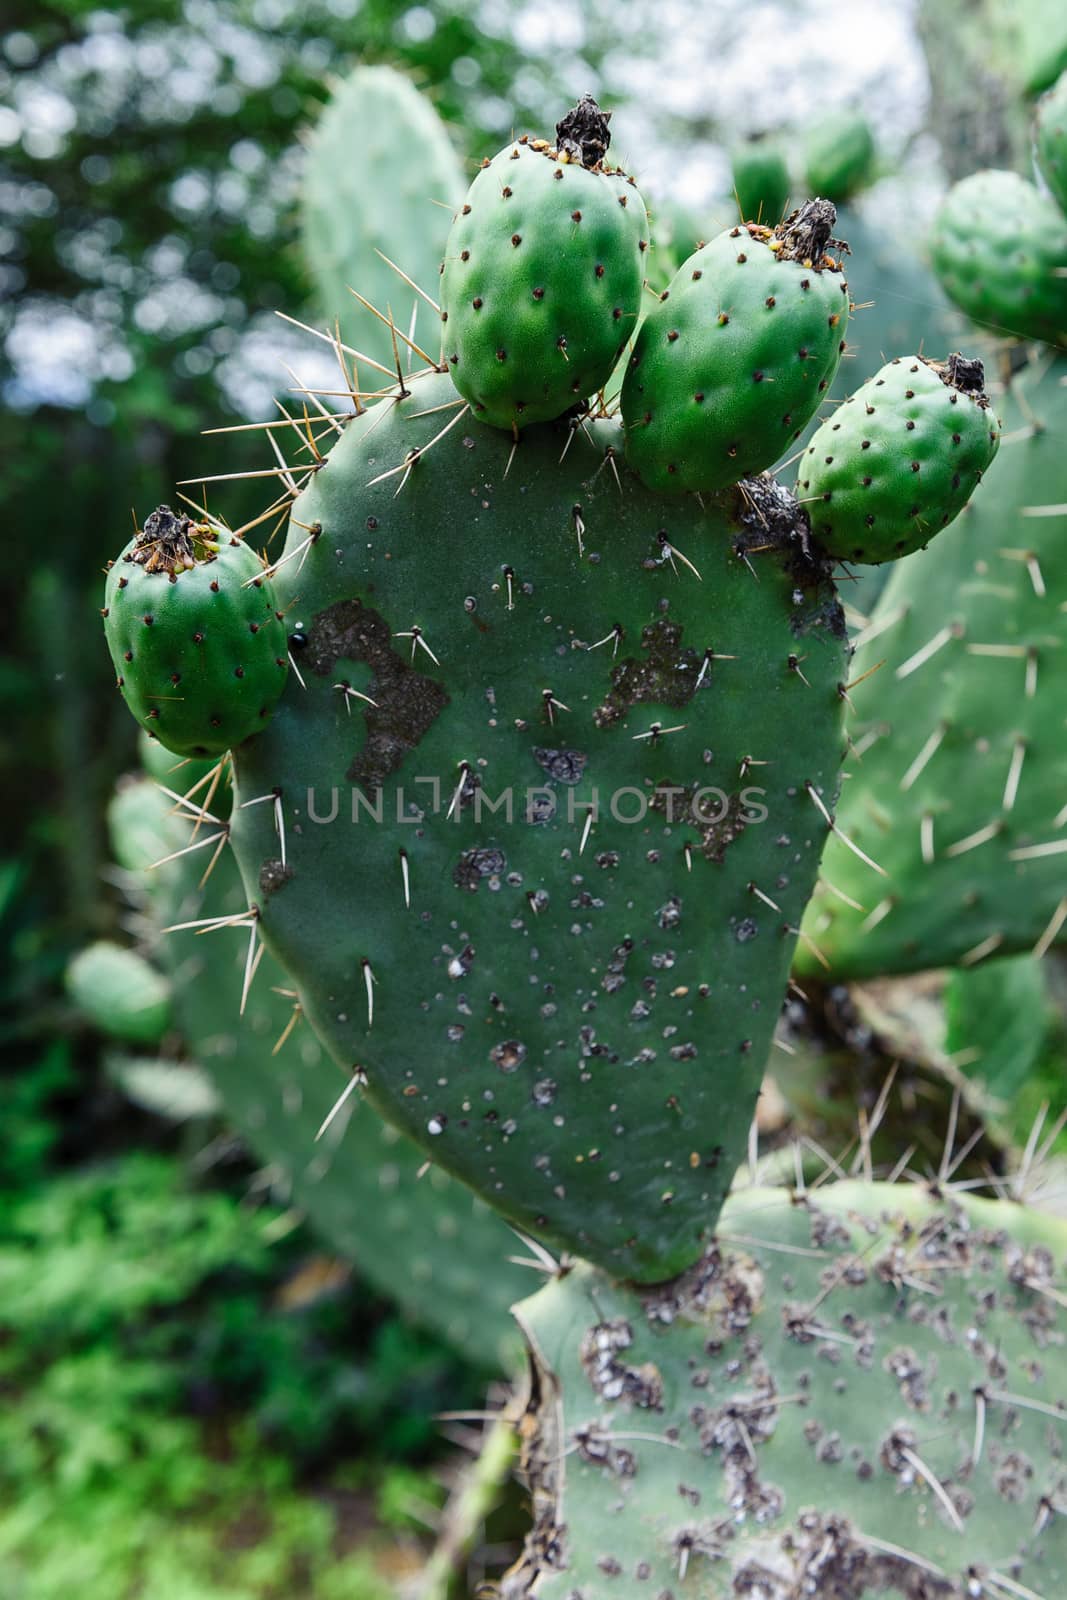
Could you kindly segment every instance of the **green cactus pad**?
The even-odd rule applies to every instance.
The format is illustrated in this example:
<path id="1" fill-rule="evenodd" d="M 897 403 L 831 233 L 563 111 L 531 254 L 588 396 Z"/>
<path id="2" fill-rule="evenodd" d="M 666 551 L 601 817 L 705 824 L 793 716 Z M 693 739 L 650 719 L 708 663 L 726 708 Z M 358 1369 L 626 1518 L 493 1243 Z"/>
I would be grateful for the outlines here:
<path id="1" fill-rule="evenodd" d="M 306 1216 L 320 1238 L 420 1323 L 433 1328 L 488 1369 L 514 1369 L 518 1341 L 508 1308 L 532 1283 L 529 1271 L 507 1260 L 518 1248 L 514 1234 L 486 1206 L 435 1166 L 368 1108 L 348 1101 L 321 1137 L 317 1136 L 347 1081 L 295 1011 L 291 982 L 268 954 L 263 955 L 240 1016 L 248 934 L 238 929 L 203 935 L 192 928 L 153 940 L 153 954 L 171 979 L 175 1020 L 193 1057 L 218 1094 L 226 1119 L 265 1166 L 273 1182 Z M 237 865 L 228 851 L 221 855 L 203 891 L 198 883 L 211 850 L 187 854 L 149 872 L 145 869 L 190 842 L 190 826 L 177 818 L 170 800 L 152 783 L 143 780 L 121 784 L 109 808 L 109 826 L 117 857 L 134 879 L 136 901 L 154 932 L 184 921 L 233 915 L 245 905 Z"/>
<path id="2" fill-rule="evenodd" d="M 448 207 L 456 205 L 467 184 L 446 129 L 429 99 L 393 67 L 360 65 L 335 88 L 308 141 L 302 190 L 303 245 L 321 309 L 331 328 L 339 321 L 341 338 L 390 368 L 395 360 L 389 327 L 369 319 L 350 290 L 356 290 L 384 313 L 391 307 L 397 326 L 407 331 L 413 304 L 428 328 L 433 312 L 382 257 L 386 256 L 423 290 L 433 291 L 448 228 Z"/>
<path id="3" fill-rule="evenodd" d="M 935 219 L 931 239 L 932 262 L 946 294 L 973 320 L 998 332 L 1067 345 L 1067 221 L 1052 200 L 1014 172 L 982 171 L 952 186 Z"/>
<path id="4" fill-rule="evenodd" d="M 1025 91 L 1031 95 L 1039 94 L 1050 87 L 1067 68 L 1067 17 L 1059 0 L 1017 0 L 1007 8 L 1017 30 L 1017 46 L 1018 68 Z"/>
<path id="5" fill-rule="evenodd" d="M 170 984 L 146 960 L 135 952 L 108 941 L 97 941 L 81 951 L 71 962 L 66 972 L 66 987 L 75 1005 L 102 1031 L 125 1042 L 144 1045 L 156 1044 L 170 1025 L 171 1011 Z"/>
<path id="6" fill-rule="evenodd" d="M 641 327 L 622 393 L 627 458 L 647 486 L 661 492 L 714 491 L 771 465 L 814 415 L 835 374 L 843 350 L 849 314 L 848 287 L 836 257 L 826 254 L 836 213 L 828 202 L 811 202 L 773 230 L 750 224 L 725 231 L 688 258 Z"/>
<path id="7" fill-rule="evenodd" d="M 287 550 L 296 552 L 314 522 L 323 529 L 302 563 L 278 563 L 277 597 L 291 612 L 298 670 L 264 736 L 238 750 L 234 843 L 266 943 L 294 977 L 312 1023 L 340 1064 L 363 1070 L 374 1106 L 513 1220 L 628 1275 L 663 1278 L 694 1257 L 742 1154 L 801 911 L 811 890 L 836 788 L 845 651 L 834 589 L 801 550 L 795 501 L 763 479 L 705 508 L 649 495 L 623 466 L 621 430 L 609 422 L 528 429 L 519 443 L 466 417 L 443 433 L 458 404 L 447 376 L 430 372 L 353 420 L 295 507 Z M 246 803 L 279 790 L 289 852 L 283 869 L 272 806 Z"/>
<path id="8" fill-rule="evenodd" d="M 522 1435 L 535 1517 L 524 1555 L 501 1583 L 501 1600 L 609 1600 L 613 1596 L 708 1600 L 1058 1600 L 1067 1590 L 1067 1520 L 1063 1500 L 1067 1397 L 1066 1224 L 1007 1202 L 939 1199 L 917 1189 L 848 1182 L 803 1195 L 759 1188 L 734 1194 L 723 1212 L 717 1241 L 690 1274 L 652 1294 L 628 1291 L 583 1265 L 561 1277 L 515 1309 L 528 1340 L 533 1378 Z"/>
<path id="9" fill-rule="evenodd" d="M 1027 368 L 1015 378 L 1000 403 L 1006 444 L 955 526 L 893 571 L 851 668 L 854 681 L 883 662 L 875 676 L 857 689 L 850 733 L 858 758 L 845 789 L 838 819 L 841 830 L 885 871 L 883 878 L 835 837 L 827 847 L 822 877 L 840 893 L 821 892 L 810 908 L 805 930 L 836 974 L 860 977 L 943 966 L 1032 948 L 1067 934 L 1065 895 L 1067 756 L 1062 719 L 1067 687 L 1067 546 L 1062 533 L 1062 505 L 1067 502 L 1067 458 L 1062 445 L 1067 416 L 1067 360 Z M 808 973 L 822 969 L 806 944 L 797 959 Z"/>
<path id="10" fill-rule="evenodd" d="M 782 217 L 788 202 L 790 191 L 790 178 L 784 155 L 777 145 L 767 139 L 754 139 L 734 150 L 732 162 L 733 190 L 741 220 L 774 226 Z"/>
<path id="11" fill-rule="evenodd" d="M 632 179 L 598 159 L 588 166 L 568 148 L 559 124 L 557 146 L 525 137 L 508 144 L 476 177 L 448 235 L 441 279 L 445 358 L 454 382 L 480 421 L 513 430 L 556 418 L 602 388 L 636 327 L 650 231 L 644 203 Z M 604 136 L 585 150 L 591 159 L 606 148 L 606 119 L 598 112 Z"/>
<path id="12" fill-rule="evenodd" d="M 220 754 L 264 727 L 283 688 L 288 670 L 285 630 L 275 609 L 273 590 L 258 556 L 236 538 L 172 513 L 165 505 L 152 514 L 109 570 L 105 592 L 104 631 L 123 696 L 134 717 L 167 749 L 185 757 Z"/>
<path id="13" fill-rule="evenodd" d="M 821 121 L 808 132 L 804 146 L 804 160 L 808 192 L 836 202 L 847 200 L 870 181 L 875 163 L 875 142 L 869 125 L 863 116 L 850 112 L 839 112 Z"/>
<path id="14" fill-rule="evenodd" d="M 944 364 L 917 357 L 894 358 L 843 403 L 814 434 L 798 469 L 797 495 L 807 507 L 812 529 L 831 556 L 875 565 L 918 550 L 958 516 L 996 454 L 1000 440 L 999 424 L 983 389 L 983 363 L 952 354 Z"/>
<path id="15" fill-rule="evenodd" d="M 1062 211 L 1067 213 L 1067 71 L 1039 103 L 1035 121 L 1035 157 L 1039 170 Z"/>

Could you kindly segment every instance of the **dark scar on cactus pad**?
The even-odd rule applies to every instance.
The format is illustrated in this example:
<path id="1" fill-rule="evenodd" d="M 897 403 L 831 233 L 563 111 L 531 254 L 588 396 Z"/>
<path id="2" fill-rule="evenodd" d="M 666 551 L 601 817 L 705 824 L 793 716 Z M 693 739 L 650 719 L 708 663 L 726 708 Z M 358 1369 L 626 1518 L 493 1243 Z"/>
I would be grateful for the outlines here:
<path id="1" fill-rule="evenodd" d="M 696 690 L 704 655 L 691 647 L 681 648 L 683 626 L 664 618 L 647 625 L 642 630 L 641 645 L 645 659 L 627 658 L 612 668 L 612 687 L 604 701 L 593 713 L 597 727 L 608 727 L 638 703 L 649 702 L 677 708 L 688 704 Z"/>
<path id="2" fill-rule="evenodd" d="M 345 773 L 349 781 L 371 791 L 379 789 L 417 746 L 450 700 L 441 684 L 419 673 L 392 648 L 392 631 L 378 613 L 355 599 L 338 602 L 317 615 L 311 624 L 303 660 L 316 676 L 323 677 L 331 673 L 339 660 L 361 662 L 371 667 L 374 674 L 366 692 L 377 704 L 361 708 L 367 732 L 366 742 Z"/>
<path id="3" fill-rule="evenodd" d="M 265 861 L 260 869 L 258 882 L 261 894 L 267 899 L 287 884 L 293 878 L 293 869 L 277 858 Z"/>
<path id="4" fill-rule="evenodd" d="M 673 785 L 661 780 L 650 797 L 648 809 L 665 816 L 671 824 L 693 827 L 699 835 L 701 854 L 709 861 L 722 865 L 728 848 L 746 829 L 748 806 L 739 793 L 729 795 L 724 815 L 718 816 L 720 807 L 718 799 L 709 807 L 707 801 L 700 801 L 700 786 Z"/>
<path id="5" fill-rule="evenodd" d="M 807 513 L 790 491 L 769 476 L 744 479 L 737 487 L 736 517 L 744 531 L 733 543 L 737 556 L 753 556 L 773 549 L 785 557 L 786 569 L 798 592 L 811 591 L 826 596 L 814 610 L 795 611 L 790 620 L 791 631 L 799 637 L 814 627 L 825 627 L 834 638 L 842 639 L 848 636 L 844 613 L 833 586 L 833 564 L 811 535 Z"/>

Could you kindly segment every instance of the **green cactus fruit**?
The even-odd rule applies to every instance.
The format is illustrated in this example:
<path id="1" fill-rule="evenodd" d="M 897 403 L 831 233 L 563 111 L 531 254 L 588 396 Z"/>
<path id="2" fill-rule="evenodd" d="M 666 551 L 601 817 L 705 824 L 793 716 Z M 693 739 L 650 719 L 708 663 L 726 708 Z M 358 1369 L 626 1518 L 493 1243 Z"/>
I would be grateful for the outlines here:
<path id="1" fill-rule="evenodd" d="M 952 186 L 935 219 L 930 240 L 933 266 L 948 297 L 968 316 L 998 332 L 1067 345 L 1067 222 L 1053 200 L 1014 172 L 981 171 Z"/>
<path id="2" fill-rule="evenodd" d="M 147 1045 L 158 1043 L 170 1024 L 171 1010 L 170 985 L 140 954 L 107 941 L 98 941 L 85 948 L 71 961 L 66 974 L 67 991 L 77 1007 L 103 1032 L 129 1043 Z"/>
<path id="3" fill-rule="evenodd" d="M 773 225 L 779 221 L 785 213 L 790 191 L 790 179 L 787 165 L 781 149 L 769 140 L 758 137 L 735 149 L 732 160 L 733 190 L 741 220 Z"/>
<path id="4" fill-rule="evenodd" d="M 445 357 L 454 382 L 479 420 L 510 431 L 558 417 L 603 388 L 636 327 L 649 237 L 646 209 L 632 178 L 603 162 L 609 139 L 606 116 L 588 97 L 557 125 L 557 145 L 526 137 L 509 143 L 476 177 L 449 232 L 441 278 Z"/>
<path id="5" fill-rule="evenodd" d="M 1035 121 L 1035 155 L 1038 168 L 1061 210 L 1067 214 L 1067 71 L 1039 103 Z"/>
<path id="6" fill-rule="evenodd" d="M 691 1273 L 652 1293 L 626 1290 L 584 1265 L 561 1275 L 515 1309 L 529 1346 L 532 1377 L 521 1437 L 535 1516 L 522 1558 L 501 1581 L 501 1600 L 603 1600 L 669 1596 L 679 1600 L 1056 1600 L 1067 1591 L 1067 1518 L 1063 1504 L 1063 1446 L 1067 1420 L 1067 1223 L 1006 1201 L 948 1197 L 898 1186 L 844 1182 L 806 1193 L 754 1188 L 730 1196 L 716 1241 Z"/>
<path id="7" fill-rule="evenodd" d="M 219 755 L 264 727 L 285 685 L 288 667 L 285 629 L 275 609 L 273 588 L 255 551 L 223 531 L 193 522 L 162 505 L 149 518 L 108 571 L 103 614 L 107 641 L 124 699 L 135 718 L 167 749 L 181 756 Z"/>
<path id="8" fill-rule="evenodd" d="M 685 262 L 640 328 L 621 398 L 628 460 L 648 487 L 664 492 L 714 491 L 773 464 L 816 412 L 836 372 L 844 346 L 849 313 L 848 287 L 838 259 L 828 252 L 837 213 L 831 203 L 811 201 L 773 230 L 750 223 L 724 231 Z"/>
<path id="9" fill-rule="evenodd" d="M 425 1157 L 370 1110 L 349 1098 L 318 1137 L 347 1082 L 295 1010 L 291 982 L 268 954 L 264 954 L 240 1015 L 248 935 L 237 929 L 201 937 L 194 927 L 157 938 L 152 952 L 172 981 L 174 1019 L 192 1056 L 217 1093 L 227 1120 L 323 1240 L 414 1319 L 435 1330 L 487 1369 L 514 1370 L 518 1341 L 508 1307 L 531 1286 L 529 1271 L 507 1259 L 516 1253 L 516 1238 L 496 1214 L 436 1167 L 424 1173 Z M 115 854 L 130 876 L 133 900 L 153 932 L 182 922 L 237 914 L 245 904 L 236 862 L 228 851 L 221 854 L 203 890 L 198 884 L 211 849 L 177 857 L 148 872 L 147 868 L 190 843 L 190 827 L 176 816 L 172 803 L 152 782 L 123 782 L 108 808 Z"/>
<path id="10" fill-rule="evenodd" d="M 276 572 L 280 604 L 299 596 L 299 670 L 264 735 L 238 749 L 234 844 L 265 942 L 294 978 L 310 1021 L 340 1064 L 366 1073 L 368 1099 L 437 1160 L 519 1224 L 630 1275 L 661 1278 L 693 1259 L 742 1155 L 800 915 L 813 883 L 836 789 L 845 652 L 835 591 L 795 537 L 805 521 L 788 492 L 759 479 L 710 507 L 651 496 L 624 467 L 621 429 L 606 420 L 527 429 L 519 443 L 468 418 L 443 434 L 456 399 L 447 375 L 427 372 L 351 421 L 293 510 L 290 557 L 318 522 L 324 537 Z M 284 869 L 273 806 L 247 802 L 278 793 L 287 838 Z"/>
<path id="11" fill-rule="evenodd" d="M 848 199 L 870 181 L 875 163 L 875 142 L 869 125 L 862 115 L 847 111 L 833 114 L 810 129 L 805 139 L 804 160 L 808 192 L 836 202 Z"/>
<path id="12" fill-rule="evenodd" d="M 798 965 L 811 976 L 822 970 L 814 946 L 839 977 L 864 977 L 977 962 L 988 955 L 1043 949 L 1067 931 L 1064 869 L 1067 763 L 1061 716 L 1067 692 L 1067 549 L 1062 532 L 1062 507 L 1067 501 L 1067 359 L 1028 366 L 1013 379 L 1000 404 L 1006 441 L 993 467 L 954 527 L 895 569 L 858 643 L 851 679 L 881 667 L 856 693 L 851 739 L 859 758 L 844 789 L 838 820 L 841 832 L 882 869 L 883 877 L 835 836 L 827 845 L 822 877 L 837 893 L 821 890 L 809 910 Z"/>
<path id="13" fill-rule="evenodd" d="M 308 141 L 302 189 L 302 241 L 320 307 L 332 328 L 339 321 L 341 338 L 381 363 L 394 367 L 392 338 L 388 327 L 367 317 L 350 289 L 355 289 L 384 313 L 391 307 L 397 326 L 408 332 L 412 306 L 427 320 L 433 313 L 382 255 L 422 288 L 433 287 L 449 227 L 446 206 L 455 206 L 467 183 L 446 129 L 431 103 L 405 76 L 386 65 L 359 66 L 335 87 Z"/>
<path id="14" fill-rule="evenodd" d="M 837 408 L 814 434 L 799 467 L 797 494 L 807 507 L 812 529 L 828 553 L 838 559 L 878 564 L 918 550 L 958 516 L 997 453 L 1000 440 L 999 423 L 984 392 L 983 363 L 953 353 L 943 364 L 918 356 L 893 359 Z"/>

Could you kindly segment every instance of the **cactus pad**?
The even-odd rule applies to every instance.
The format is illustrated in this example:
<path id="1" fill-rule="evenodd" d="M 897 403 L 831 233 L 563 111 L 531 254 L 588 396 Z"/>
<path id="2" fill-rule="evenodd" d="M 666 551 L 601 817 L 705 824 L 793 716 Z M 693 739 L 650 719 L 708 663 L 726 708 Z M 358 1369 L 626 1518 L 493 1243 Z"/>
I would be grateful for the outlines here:
<path id="1" fill-rule="evenodd" d="M 1067 345 L 1067 222 L 1053 200 L 1017 174 L 999 171 L 981 171 L 952 186 L 935 219 L 931 239 L 932 261 L 945 292 L 966 315 L 998 332 Z"/>
<path id="2" fill-rule="evenodd" d="M 636 327 L 648 244 L 648 221 L 644 204 L 632 178 L 602 163 L 608 140 L 607 119 L 587 100 L 570 117 L 584 116 L 580 128 L 568 134 L 569 117 L 558 125 L 556 146 L 525 137 L 508 144 L 476 177 L 448 235 L 441 282 L 445 356 L 455 384 L 479 420 L 509 430 L 556 418 L 602 388 Z"/>
<path id="3" fill-rule="evenodd" d="M 983 363 L 952 354 L 944 364 L 919 357 L 895 358 L 844 402 L 814 434 L 798 469 L 798 495 L 807 506 L 813 531 L 831 556 L 867 563 L 885 562 L 925 546 L 931 537 L 958 516 L 996 454 L 1000 438 L 999 425 L 983 389 Z"/>
<path id="4" fill-rule="evenodd" d="M 448 228 L 447 206 L 455 206 L 467 183 L 447 131 L 432 104 L 404 75 L 385 65 L 360 65 L 335 87 L 308 141 L 303 180 L 302 242 L 320 307 L 331 328 L 339 321 L 341 340 L 353 341 L 373 359 L 393 367 L 394 357 L 390 329 L 368 318 L 350 289 L 355 289 L 383 311 L 391 306 L 398 326 L 407 329 L 413 301 L 427 327 L 434 314 L 382 256 L 386 256 L 419 285 L 433 284 Z"/>
<path id="5" fill-rule="evenodd" d="M 623 1289 L 581 1266 L 515 1309 L 529 1342 L 533 1380 L 523 1436 L 535 1518 L 524 1556 L 501 1583 L 502 1600 L 608 1600 L 614 1595 L 706 1600 L 1005 1600 L 1055 1600 L 1067 1591 L 1067 1517 L 1063 1504 L 1067 1395 L 1066 1224 L 1007 1202 L 937 1200 L 918 1190 L 849 1181 L 801 1197 L 782 1190 L 746 1190 L 729 1198 L 716 1241 L 691 1273 L 651 1295 Z"/>
<path id="6" fill-rule="evenodd" d="M 152 514 L 109 570 L 105 595 L 105 633 L 123 697 L 135 718 L 169 750 L 188 757 L 222 753 L 263 728 L 282 690 L 288 671 L 285 630 L 275 610 L 273 590 L 259 557 L 240 541 L 172 513 L 165 505 Z"/>
<path id="7" fill-rule="evenodd" d="M 135 951 L 101 940 L 86 947 L 71 961 L 66 974 L 66 986 L 71 999 L 94 1024 L 113 1037 L 130 1043 L 148 1045 L 158 1043 L 171 1021 L 170 986 L 164 977 Z"/>
<path id="8" fill-rule="evenodd" d="M 627 459 L 648 486 L 662 492 L 713 491 L 772 464 L 814 415 L 835 374 L 843 350 L 849 314 L 848 288 L 838 260 L 828 252 L 836 213 L 828 202 L 810 202 L 773 230 L 750 223 L 723 232 L 688 258 L 641 326 L 622 393 Z"/>
<path id="9" fill-rule="evenodd" d="M 1067 464 L 1062 443 L 1067 407 L 1067 361 L 1024 369 L 1011 383 L 1001 404 L 1006 444 L 962 516 L 924 552 L 895 568 L 858 646 L 853 679 L 884 662 L 869 686 L 857 688 L 851 737 L 860 758 L 844 791 L 839 827 L 889 875 L 881 877 L 835 838 L 827 847 L 823 877 L 853 903 L 827 892 L 811 906 L 806 931 L 837 974 L 863 976 L 938 967 L 1047 945 L 1067 930 L 1064 868 L 1067 771 L 1061 712 L 1067 688 L 1067 548 L 1062 533 L 1062 506 L 1067 500 Z M 801 946 L 800 965 L 819 970 L 808 946 Z"/>
<path id="10" fill-rule="evenodd" d="M 1067 213 L 1067 71 L 1039 103 L 1035 121 L 1035 156 L 1038 167 L 1061 210 Z"/>
<path id="11" fill-rule="evenodd" d="M 282 606 L 293 604 L 295 676 L 264 735 L 235 752 L 240 801 L 278 794 L 288 844 L 284 867 L 272 805 L 236 808 L 233 839 L 265 941 L 294 977 L 310 1020 L 340 1064 L 365 1074 L 367 1095 L 386 1116 L 509 1217 L 624 1274 L 658 1279 L 693 1259 L 741 1156 L 801 911 L 811 890 L 836 788 L 845 649 L 837 600 L 824 572 L 803 553 L 796 502 L 767 479 L 750 482 L 708 507 L 651 496 L 622 465 L 621 431 L 610 422 L 527 429 L 519 443 L 462 415 L 446 375 L 426 373 L 353 420 L 300 499 L 275 581 Z M 323 530 L 295 565 L 311 524 Z"/>

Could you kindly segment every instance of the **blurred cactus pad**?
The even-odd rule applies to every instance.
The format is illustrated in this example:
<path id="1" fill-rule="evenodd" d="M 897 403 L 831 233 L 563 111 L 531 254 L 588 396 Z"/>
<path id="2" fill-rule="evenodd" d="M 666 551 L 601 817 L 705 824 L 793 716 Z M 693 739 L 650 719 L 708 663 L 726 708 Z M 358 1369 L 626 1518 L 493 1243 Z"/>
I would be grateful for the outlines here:
<path id="1" fill-rule="evenodd" d="M 381 257 L 385 255 L 422 288 L 433 293 L 451 214 L 467 183 L 449 134 L 428 98 L 405 76 L 389 66 L 360 66 L 332 88 L 331 96 L 308 137 L 304 170 L 302 224 L 303 246 L 315 288 L 318 308 L 331 328 L 339 324 L 341 337 L 382 363 L 393 360 L 393 344 L 387 325 L 364 314 L 353 288 L 384 311 L 390 307 L 398 325 L 409 332 L 416 312 L 418 329 L 431 329 L 434 320 L 424 300 Z"/>
<path id="2" fill-rule="evenodd" d="M 420 1173 L 424 1161 L 405 1139 L 344 1093 L 346 1081 L 301 1017 L 288 978 L 266 953 L 241 1012 L 247 942 L 239 928 L 202 939 L 195 924 L 241 913 L 244 902 L 235 863 L 228 851 L 220 855 L 203 889 L 199 883 L 219 831 L 208 823 L 192 836 L 195 817 L 183 818 L 157 783 L 143 777 L 123 782 L 112 801 L 109 821 L 117 857 L 128 876 L 128 892 L 147 920 L 149 950 L 171 981 L 131 951 L 112 949 L 106 968 L 92 946 L 71 967 L 72 988 L 96 1022 L 115 1037 L 142 1042 L 129 1023 L 131 1008 L 147 989 L 146 973 L 167 996 L 192 1061 L 208 1076 L 227 1120 L 264 1165 L 266 1179 L 306 1215 L 322 1241 L 413 1317 L 492 1370 L 512 1368 L 518 1348 L 509 1305 L 529 1288 L 530 1273 L 508 1262 L 518 1242 L 496 1215 L 436 1167 Z M 121 963 L 142 974 L 139 986 L 126 985 L 121 1003 L 111 1002 L 111 979 Z M 172 757 L 159 781 L 172 786 L 186 769 Z M 178 1085 L 189 1067 L 174 1061 L 170 1069 Z M 200 839 L 205 848 L 164 860 Z M 194 925 L 162 937 L 162 929 L 191 921 Z"/>

